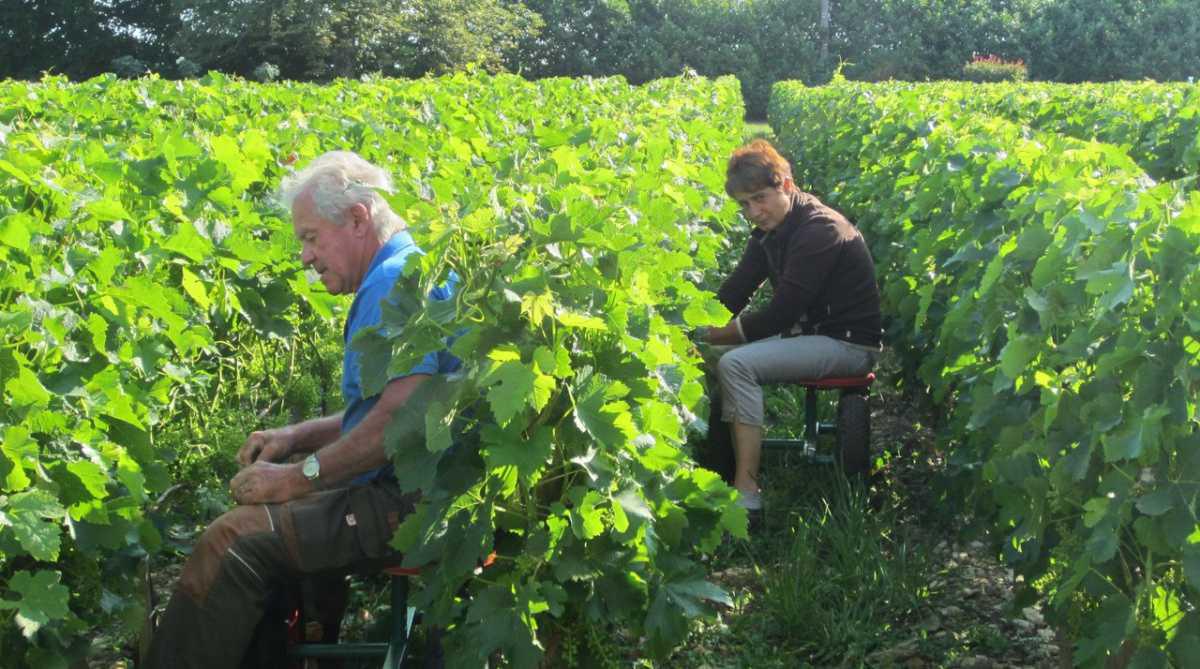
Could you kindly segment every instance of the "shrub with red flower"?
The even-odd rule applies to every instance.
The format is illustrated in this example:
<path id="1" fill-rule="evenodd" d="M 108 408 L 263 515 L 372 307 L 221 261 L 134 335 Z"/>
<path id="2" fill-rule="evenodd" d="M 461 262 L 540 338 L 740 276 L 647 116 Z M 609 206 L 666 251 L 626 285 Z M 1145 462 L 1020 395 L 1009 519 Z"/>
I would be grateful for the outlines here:
<path id="1" fill-rule="evenodd" d="M 963 78 L 969 81 L 980 82 L 1026 81 L 1027 76 L 1027 69 L 1025 63 L 1019 59 L 1011 61 L 1007 61 L 1000 57 L 992 54 L 985 55 L 973 54 L 972 60 L 963 66 Z"/>

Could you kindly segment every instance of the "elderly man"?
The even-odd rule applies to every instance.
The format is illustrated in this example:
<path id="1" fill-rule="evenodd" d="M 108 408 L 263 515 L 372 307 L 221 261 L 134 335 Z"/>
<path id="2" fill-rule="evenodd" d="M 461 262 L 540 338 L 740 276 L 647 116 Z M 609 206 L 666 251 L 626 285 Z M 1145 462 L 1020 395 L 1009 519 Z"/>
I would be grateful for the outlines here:
<path id="1" fill-rule="evenodd" d="M 358 330 L 380 322 L 382 304 L 410 256 L 419 252 L 403 223 L 377 191 L 391 189 L 390 175 L 351 152 L 332 152 L 321 156 L 282 184 L 282 202 L 290 208 L 303 263 L 317 272 L 331 294 L 355 294 L 346 325 L 342 386 L 346 409 L 340 414 L 250 434 L 237 456 L 243 468 L 230 482 L 237 506 L 220 517 L 205 531 L 187 562 L 149 649 L 148 666 L 165 669 L 238 667 L 242 662 L 270 598 L 287 585 L 312 576 L 337 583 L 345 570 L 391 557 L 390 539 L 399 520 L 413 509 L 415 500 L 400 493 L 383 447 L 383 433 L 392 415 L 430 375 L 454 372 L 460 363 L 446 352 L 430 355 L 407 374 L 391 379 L 381 394 L 364 397 L 360 383 L 360 358 L 348 345 Z M 341 606 L 333 605 L 338 615 L 325 622 L 336 628 Z M 449 292 L 441 290 L 431 297 L 446 300 Z"/>

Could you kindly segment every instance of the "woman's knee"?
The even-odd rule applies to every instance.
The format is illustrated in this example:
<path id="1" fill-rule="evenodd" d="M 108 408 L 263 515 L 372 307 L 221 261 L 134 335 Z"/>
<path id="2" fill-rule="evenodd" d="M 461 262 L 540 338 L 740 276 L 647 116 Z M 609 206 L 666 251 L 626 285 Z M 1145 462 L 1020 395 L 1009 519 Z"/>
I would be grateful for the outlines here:
<path id="1" fill-rule="evenodd" d="M 729 380 L 755 381 L 754 371 L 743 356 L 739 355 L 740 349 L 735 349 L 724 354 L 717 363 L 717 371 L 718 377 L 723 383 Z"/>

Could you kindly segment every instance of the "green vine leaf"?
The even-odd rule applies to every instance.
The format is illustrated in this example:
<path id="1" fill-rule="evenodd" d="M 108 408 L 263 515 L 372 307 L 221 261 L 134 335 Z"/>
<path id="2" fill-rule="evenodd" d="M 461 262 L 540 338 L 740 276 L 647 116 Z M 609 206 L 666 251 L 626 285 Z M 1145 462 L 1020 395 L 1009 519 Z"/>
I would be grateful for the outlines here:
<path id="1" fill-rule="evenodd" d="M 59 523 L 65 518 L 66 512 L 59 502 L 50 493 L 43 490 L 35 489 L 9 496 L 3 510 L 0 514 L 0 527 L 6 526 L 10 528 L 23 548 L 35 559 L 43 561 L 52 561 L 58 558 L 61 545 L 61 528 Z"/>
<path id="2" fill-rule="evenodd" d="M 53 621 L 66 618 L 69 614 L 68 604 L 69 590 L 60 583 L 60 573 L 51 571 L 17 571 L 9 581 L 8 587 L 20 597 L 16 600 L 0 599 L 0 609 L 16 609 L 16 622 L 22 633 L 27 639 L 32 637 L 44 626 Z"/>

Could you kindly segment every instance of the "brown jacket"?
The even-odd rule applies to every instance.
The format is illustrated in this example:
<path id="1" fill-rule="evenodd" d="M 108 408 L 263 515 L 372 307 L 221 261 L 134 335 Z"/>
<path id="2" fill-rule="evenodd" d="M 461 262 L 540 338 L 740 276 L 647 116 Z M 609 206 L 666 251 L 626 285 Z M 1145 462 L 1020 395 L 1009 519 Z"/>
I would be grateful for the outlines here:
<path id="1" fill-rule="evenodd" d="M 846 218 L 808 193 L 794 192 L 790 212 L 777 228 L 767 233 L 754 229 L 741 259 L 718 291 L 718 299 L 734 314 L 741 312 L 764 279 L 770 280 L 774 294 L 766 308 L 740 315 L 741 328 L 748 342 L 783 333 L 817 334 L 877 348 L 882 340 L 880 301 L 873 260 L 861 234 Z"/>

